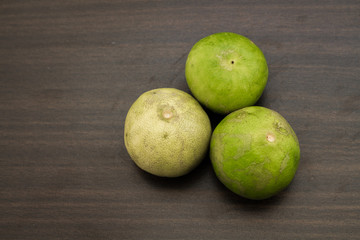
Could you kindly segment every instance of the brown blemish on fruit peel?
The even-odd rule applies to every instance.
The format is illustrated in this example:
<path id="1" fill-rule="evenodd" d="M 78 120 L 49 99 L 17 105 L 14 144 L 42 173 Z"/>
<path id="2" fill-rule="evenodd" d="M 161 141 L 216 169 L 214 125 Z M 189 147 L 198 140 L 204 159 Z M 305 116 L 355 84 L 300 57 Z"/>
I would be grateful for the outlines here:
<path id="1" fill-rule="evenodd" d="M 267 141 L 272 143 L 273 142 L 276 140 L 275 136 L 273 134 L 269 133 L 268 133 L 266 137 Z"/>

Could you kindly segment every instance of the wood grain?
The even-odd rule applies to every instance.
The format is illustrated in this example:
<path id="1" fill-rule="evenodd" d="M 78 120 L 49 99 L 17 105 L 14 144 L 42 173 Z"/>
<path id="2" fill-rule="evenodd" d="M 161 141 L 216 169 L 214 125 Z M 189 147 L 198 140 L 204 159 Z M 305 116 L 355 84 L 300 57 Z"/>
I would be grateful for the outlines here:
<path id="1" fill-rule="evenodd" d="M 360 56 L 360 5 L 359 1 L 225 1 L 154 1 L 97 1 L 93 0 L 59 1 L 38 0 L 24 1 L 2 0 L 0 7 L 0 240 L 29 239 L 306 239 L 360 239 Z M 232 194 L 215 177 L 208 158 L 189 175 L 174 179 L 159 178 L 145 173 L 135 166 L 126 152 L 123 140 L 123 130 L 126 113 L 134 100 L 143 92 L 160 87 L 173 87 L 189 92 L 184 75 L 184 67 L 188 52 L 196 41 L 210 34 L 224 31 L 236 32 L 252 39 L 263 51 L 268 61 L 270 73 L 268 85 L 258 104 L 278 111 L 288 120 L 299 137 L 302 153 L 300 166 L 293 183 L 278 196 L 264 201 L 249 201 Z M 223 117 L 209 113 L 213 126 Z"/>

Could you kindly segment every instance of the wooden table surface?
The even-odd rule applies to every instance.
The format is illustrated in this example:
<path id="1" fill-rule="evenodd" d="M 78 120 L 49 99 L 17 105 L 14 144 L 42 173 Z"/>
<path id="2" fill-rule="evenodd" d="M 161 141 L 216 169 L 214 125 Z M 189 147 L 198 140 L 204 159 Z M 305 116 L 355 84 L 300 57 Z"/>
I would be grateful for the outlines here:
<path id="1" fill-rule="evenodd" d="M 127 0 L 121 1 L 70 0 L 60 1 L 38 0 L 25 1 L 1 0 L 0 5 L 0 239 L 37 239 L 313 239 L 360 239 L 360 1 L 326 1 L 206 1 Z M 145 91 L 161 87 L 173 87 L 189 92 L 184 75 L 185 62 L 192 45 L 200 39 L 213 33 L 224 31 L 235 32 L 249 37 L 263 50 L 269 65 L 269 80 L 263 95 L 257 104 L 276 110 L 289 121 L 299 138 L 302 154 L 298 171 L 292 184 L 276 197 L 262 201 L 246 200 L 230 192 L 216 179 L 208 157 L 191 174 L 175 179 L 159 178 L 146 173 L 135 166 L 126 151 L 123 139 L 125 116 L 131 104 Z M 222 117 L 210 114 L 214 126 Z"/>

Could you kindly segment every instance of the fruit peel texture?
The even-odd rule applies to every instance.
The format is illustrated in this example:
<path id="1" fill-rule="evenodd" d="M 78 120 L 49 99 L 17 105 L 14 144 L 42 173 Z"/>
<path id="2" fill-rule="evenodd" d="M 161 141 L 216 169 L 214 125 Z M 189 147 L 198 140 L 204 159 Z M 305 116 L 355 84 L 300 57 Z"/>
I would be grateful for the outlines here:
<path id="1" fill-rule="evenodd" d="M 170 177 L 175 177 L 183 175 L 189 172 L 199 164 L 206 155 L 211 135 L 211 127 L 209 118 L 198 102 L 188 94 L 179 90 L 170 88 L 162 88 L 149 91 L 143 94 L 134 102 L 129 111 L 126 118 L 124 135 L 125 145 L 133 161 L 142 169 L 157 176 Z"/>
<path id="2" fill-rule="evenodd" d="M 229 189 L 237 194 L 250 199 L 265 199 L 274 195 L 282 190 L 290 184 L 296 172 L 300 157 L 300 150 L 298 140 L 292 128 L 282 116 L 274 111 L 261 107 L 247 107 L 229 114 L 216 128 L 212 136 L 210 148 L 210 156 L 215 173 L 221 182 Z"/>
<path id="3" fill-rule="evenodd" d="M 225 114 L 241 108 L 255 104 L 263 92 L 267 82 L 268 74 L 268 68 L 265 57 L 262 52 L 252 41 L 245 37 L 234 33 L 217 33 L 202 39 L 195 44 L 191 50 L 186 61 L 185 74 L 188 85 L 194 96 L 204 105 L 216 113 Z"/>

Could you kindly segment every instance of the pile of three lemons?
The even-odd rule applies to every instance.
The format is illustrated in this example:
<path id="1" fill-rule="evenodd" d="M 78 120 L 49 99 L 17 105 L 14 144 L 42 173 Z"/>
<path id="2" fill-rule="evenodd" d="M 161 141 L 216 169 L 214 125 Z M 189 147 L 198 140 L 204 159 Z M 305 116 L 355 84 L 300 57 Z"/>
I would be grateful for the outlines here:
<path id="1" fill-rule="evenodd" d="M 172 88 L 164 88 L 156 89 L 143 93 L 133 104 L 129 110 L 125 122 L 124 138 L 126 148 L 130 156 L 137 166 L 152 174 L 163 177 L 177 177 L 187 174 L 197 166 L 204 159 L 210 147 L 210 158 L 217 178 L 231 191 L 246 198 L 259 200 L 268 198 L 276 194 L 288 186 L 294 177 L 297 169 L 300 157 L 299 141 L 289 123 L 278 113 L 265 107 L 253 106 L 263 93 L 268 77 L 268 67 L 263 53 L 252 41 L 245 37 L 234 33 L 223 32 L 207 36 L 196 43 L 191 50 L 186 61 L 185 72 L 186 79 L 191 92 L 195 98 L 185 92 Z M 218 114 L 227 115 L 212 132 L 210 121 L 202 106 Z"/>

